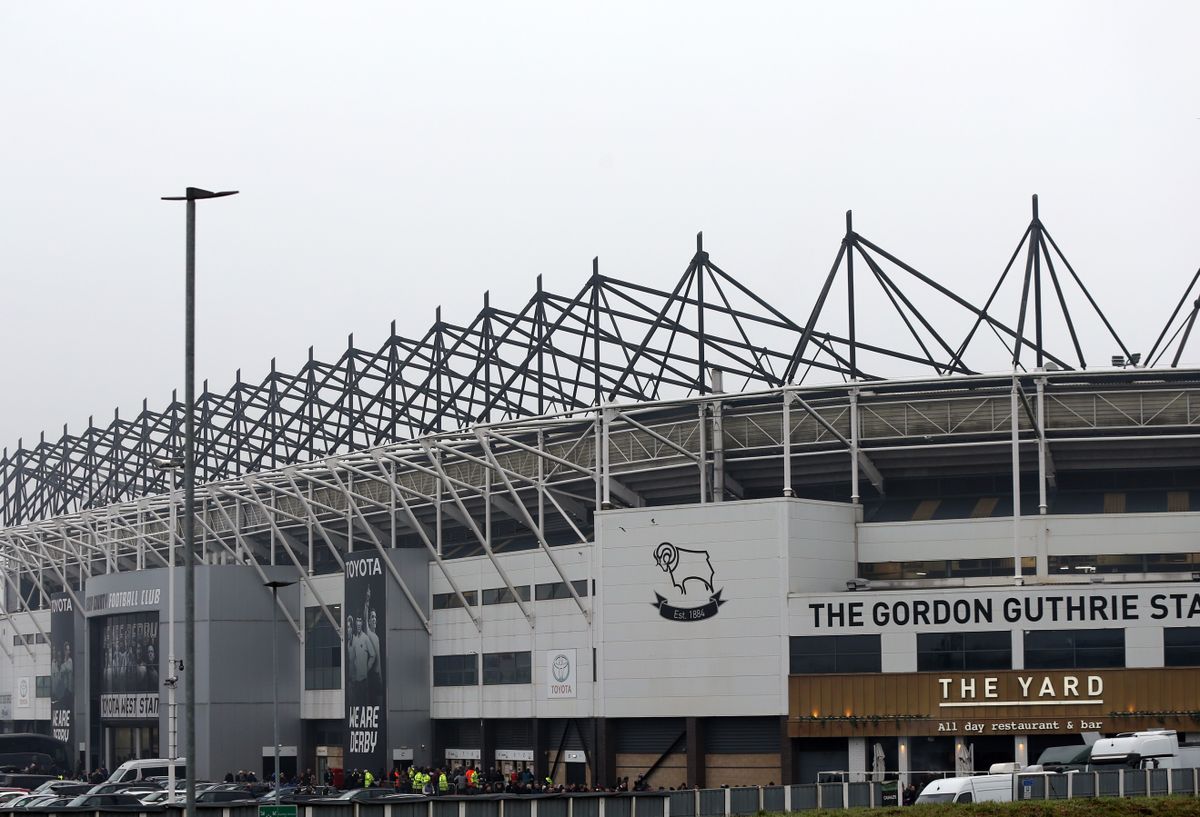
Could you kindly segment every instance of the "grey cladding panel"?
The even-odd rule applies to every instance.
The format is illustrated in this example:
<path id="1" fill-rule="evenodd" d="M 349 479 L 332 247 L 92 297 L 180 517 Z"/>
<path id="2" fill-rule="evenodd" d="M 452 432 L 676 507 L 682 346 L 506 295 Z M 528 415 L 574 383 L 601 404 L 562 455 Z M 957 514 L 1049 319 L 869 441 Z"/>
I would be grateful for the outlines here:
<path id="1" fill-rule="evenodd" d="M 625 719 L 618 722 L 616 730 L 616 751 L 620 753 L 655 753 L 660 754 L 667 751 L 685 731 L 686 724 L 684 718 L 641 718 L 637 719 Z M 685 741 L 680 740 L 676 750 L 682 753 L 685 749 Z"/>

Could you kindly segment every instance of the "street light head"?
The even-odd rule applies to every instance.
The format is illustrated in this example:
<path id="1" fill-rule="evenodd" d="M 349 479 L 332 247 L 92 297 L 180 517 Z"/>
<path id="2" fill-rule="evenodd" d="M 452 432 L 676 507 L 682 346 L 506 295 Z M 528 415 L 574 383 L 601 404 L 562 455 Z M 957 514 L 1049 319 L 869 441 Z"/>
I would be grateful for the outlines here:
<path id="1" fill-rule="evenodd" d="M 184 461 L 182 457 L 174 457 L 170 458 L 152 458 L 151 461 L 155 468 L 164 471 L 168 471 L 181 469 L 184 465 Z"/>
<path id="2" fill-rule="evenodd" d="M 295 580 L 288 581 L 282 580 L 273 580 L 271 581 L 265 582 L 263 586 L 272 589 L 278 589 L 296 584 Z"/>
<path id="3" fill-rule="evenodd" d="M 225 191 L 215 192 L 193 187 L 187 187 L 184 196 L 176 196 L 162 197 L 162 200 L 169 201 L 190 201 L 231 196 L 236 194 L 240 191 Z"/>

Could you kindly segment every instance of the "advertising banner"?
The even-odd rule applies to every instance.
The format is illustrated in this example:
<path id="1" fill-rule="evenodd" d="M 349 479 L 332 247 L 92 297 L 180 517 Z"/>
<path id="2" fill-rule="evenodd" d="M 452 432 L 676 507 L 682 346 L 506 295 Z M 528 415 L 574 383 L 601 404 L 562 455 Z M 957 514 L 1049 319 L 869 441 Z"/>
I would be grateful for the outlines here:
<path id="1" fill-rule="evenodd" d="M 98 658 L 100 666 L 100 716 L 104 719 L 157 719 L 159 706 L 159 620 L 157 612 L 114 615 L 107 617 L 100 622 L 100 646 Z"/>
<path id="2" fill-rule="evenodd" d="M 386 639 L 386 581 L 381 558 L 378 554 L 348 558 L 345 562 L 345 693 L 347 746 L 344 761 L 345 770 L 370 771 L 380 777 L 389 766 L 386 743 L 387 728 L 386 680 L 384 676 Z"/>
<path id="3" fill-rule="evenodd" d="M 75 637 L 76 613 L 72 597 L 65 592 L 51 597 L 51 723 L 53 737 L 74 747 L 73 730 L 75 694 L 75 660 L 77 653 Z"/>

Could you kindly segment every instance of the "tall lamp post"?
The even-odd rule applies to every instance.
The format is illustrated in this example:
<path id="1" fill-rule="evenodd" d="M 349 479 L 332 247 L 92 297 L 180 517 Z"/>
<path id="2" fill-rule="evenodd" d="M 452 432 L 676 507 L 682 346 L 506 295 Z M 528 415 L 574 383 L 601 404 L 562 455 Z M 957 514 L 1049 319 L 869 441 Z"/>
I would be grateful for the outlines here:
<path id="1" fill-rule="evenodd" d="M 186 201 L 185 368 L 184 500 L 183 537 L 185 571 L 185 703 L 184 707 L 186 775 L 186 815 L 192 817 L 196 816 L 195 789 L 197 763 L 195 701 L 196 679 L 195 645 L 195 587 L 194 580 L 195 536 L 194 523 L 195 501 L 195 430 L 194 426 L 195 392 L 195 246 L 196 201 L 235 195 L 238 191 L 214 192 L 187 186 L 184 196 L 161 197 L 166 201 Z"/>
<path id="2" fill-rule="evenodd" d="M 154 466 L 169 475 L 170 481 L 169 508 L 169 538 L 168 589 L 168 673 L 164 683 L 168 690 L 168 747 L 167 758 L 171 761 L 168 765 L 168 792 L 167 803 L 173 805 L 176 801 L 176 767 L 175 762 L 178 757 L 178 728 L 176 704 L 177 670 L 175 651 L 175 574 L 177 527 L 176 512 L 177 473 L 183 466 L 183 459 L 179 457 L 165 458 L 156 458 L 152 460 Z"/>
<path id="3" fill-rule="evenodd" d="M 273 742 L 274 764 L 274 800 L 275 806 L 279 807 L 280 789 L 280 745 L 278 707 L 278 640 L 277 636 L 278 616 L 278 589 L 296 584 L 296 581 L 275 580 L 266 582 L 264 586 L 270 588 L 272 592 L 272 645 L 273 667 Z"/>

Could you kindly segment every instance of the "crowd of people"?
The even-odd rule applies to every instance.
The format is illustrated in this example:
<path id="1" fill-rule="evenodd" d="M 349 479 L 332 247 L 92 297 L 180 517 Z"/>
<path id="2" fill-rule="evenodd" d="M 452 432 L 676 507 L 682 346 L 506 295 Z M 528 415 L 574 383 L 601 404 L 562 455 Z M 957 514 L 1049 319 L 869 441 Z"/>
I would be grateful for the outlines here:
<path id="1" fill-rule="evenodd" d="M 540 779 L 528 768 L 505 773 L 493 767 L 483 770 L 471 765 L 460 765 L 452 767 L 440 768 L 410 766 L 402 770 L 397 768 L 384 776 L 368 770 L 346 770 L 340 783 L 343 789 L 382 787 L 390 788 L 399 793 L 423 794 L 430 796 L 462 795 L 515 794 L 521 795 L 600 792 L 617 793 L 632 791 L 649 791 L 650 787 L 640 775 L 631 783 L 629 777 L 620 778 L 609 787 L 578 784 L 556 784 L 548 777 Z M 310 770 L 300 777 L 299 785 L 311 785 L 312 775 Z M 326 771 L 324 784 L 332 786 L 338 783 L 331 771 Z"/>

